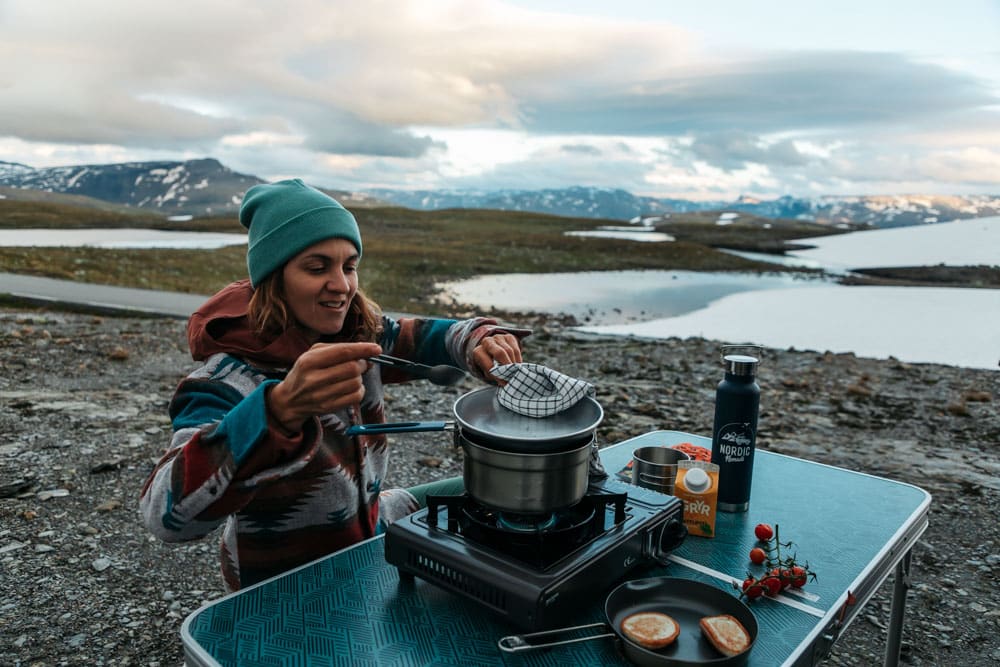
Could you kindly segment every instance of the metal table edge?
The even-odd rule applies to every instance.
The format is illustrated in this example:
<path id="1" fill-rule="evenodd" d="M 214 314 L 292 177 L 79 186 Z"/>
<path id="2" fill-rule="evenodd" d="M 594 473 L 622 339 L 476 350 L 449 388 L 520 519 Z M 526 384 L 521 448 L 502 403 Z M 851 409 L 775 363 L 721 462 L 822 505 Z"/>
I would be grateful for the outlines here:
<path id="1" fill-rule="evenodd" d="M 848 588 L 836 601 L 799 645 L 800 649 L 787 658 L 781 667 L 797 667 L 818 664 L 864 608 L 928 527 L 927 513 L 929 506 L 930 495 L 924 492 L 927 496 L 919 509 L 912 514 L 910 519 L 893 537 L 894 542 L 885 546 L 869 564 L 854 580 Z M 825 652 L 820 655 L 816 654 L 818 643 L 824 634 L 835 633 Z M 846 607 L 839 627 L 837 627 L 838 619 L 851 593 L 857 597 L 854 604 Z M 881 558 L 888 551 L 888 556 Z"/>
<path id="2" fill-rule="evenodd" d="M 180 632 L 184 654 L 184 666 L 187 667 L 222 667 L 193 637 L 190 632 L 189 627 L 199 613 L 207 607 L 203 606 L 189 614 L 182 623 Z"/>

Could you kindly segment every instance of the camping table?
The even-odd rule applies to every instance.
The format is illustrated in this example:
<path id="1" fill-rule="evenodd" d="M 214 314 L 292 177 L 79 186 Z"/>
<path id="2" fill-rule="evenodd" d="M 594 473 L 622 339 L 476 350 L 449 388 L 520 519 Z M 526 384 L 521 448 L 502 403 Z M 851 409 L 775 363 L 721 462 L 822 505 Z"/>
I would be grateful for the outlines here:
<path id="1" fill-rule="evenodd" d="M 463 667 L 498 665 L 627 665 L 611 639 L 601 639 L 512 655 L 499 651 L 496 640 L 519 631 L 493 617 L 484 608 L 417 578 L 400 578 L 395 567 L 385 563 L 382 537 L 376 537 L 215 601 L 188 615 L 181 630 L 187 665 L 455 665 Z M 914 486 L 758 449 L 754 464 L 753 493 L 748 513 L 718 513 L 715 538 L 690 537 L 671 555 L 668 567 L 657 565 L 630 573 L 627 578 L 666 576 L 691 578 L 728 590 L 752 567 L 746 555 L 756 542 L 752 528 L 759 522 L 779 523 L 782 541 L 792 540 L 800 561 L 807 560 L 819 577 L 802 588 L 804 596 L 783 594 L 776 599 L 762 598 L 750 603 L 759 623 L 759 637 L 749 656 L 748 665 L 814 665 L 827 656 L 837 638 L 895 568 L 893 597 L 885 657 L 886 665 L 898 662 L 912 546 L 926 528 L 930 494 Z M 640 446 L 691 443 L 711 447 L 707 438 L 675 431 L 654 431 L 602 449 L 602 460 L 612 476 L 630 460 L 632 451 Z M 609 591 L 595 591 L 593 604 L 566 625 L 604 621 L 603 603 Z M 846 604 L 850 593 L 857 603 Z"/>

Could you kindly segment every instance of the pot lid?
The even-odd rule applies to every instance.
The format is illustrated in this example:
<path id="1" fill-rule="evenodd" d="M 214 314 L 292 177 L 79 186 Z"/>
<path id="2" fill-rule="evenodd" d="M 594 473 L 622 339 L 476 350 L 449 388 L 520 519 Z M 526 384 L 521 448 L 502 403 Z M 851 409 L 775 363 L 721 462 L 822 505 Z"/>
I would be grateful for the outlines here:
<path id="1" fill-rule="evenodd" d="M 539 443 L 571 440 L 591 433 L 603 420 L 603 409 L 597 401 L 586 396 L 569 408 L 553 415 L 537 418 L 521 415 L 502 406 L 496 398 L 497 387 L 488 386 L 470 392 L 460 397 L 454 405 L 455 417 L 462 429 L 493 439 L 503 439 Z"/>

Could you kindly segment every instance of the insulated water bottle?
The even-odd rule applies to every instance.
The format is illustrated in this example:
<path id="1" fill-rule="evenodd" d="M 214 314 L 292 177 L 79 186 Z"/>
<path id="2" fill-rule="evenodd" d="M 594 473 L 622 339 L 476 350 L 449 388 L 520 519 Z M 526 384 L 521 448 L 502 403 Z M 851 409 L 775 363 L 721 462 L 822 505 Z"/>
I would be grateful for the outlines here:
<path id="1" fill-rule="evenodd" d="M 712 462 L 719 466 L 718 510 L 729 512 L 743 512 L 748 510 L 751 491 L 754 454 L 758 420 L 760 389 L 756 381 L 756 375 L 761 350 L 760 346 L 740 345 L 728 345 L 722 347 L 725 370 L 724 378 L 717 387 L 712 443 Z M 737 353 L 743 351 L 753 351 L 755 355 Z"/>

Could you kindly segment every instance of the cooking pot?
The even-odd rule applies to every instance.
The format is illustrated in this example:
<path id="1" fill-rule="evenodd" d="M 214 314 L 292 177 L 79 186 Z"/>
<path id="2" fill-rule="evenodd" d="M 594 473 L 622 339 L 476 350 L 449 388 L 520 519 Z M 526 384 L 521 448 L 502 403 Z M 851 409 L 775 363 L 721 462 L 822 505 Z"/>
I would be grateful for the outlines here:
<path id="1" fill-rule="evenodd" d="M 561 451 L 588 443 L 592 440 L 597 427 L 603 419 L 603 410 L 599 403 L 591 397 L 585 397 L 569 408 L 553 415 L 540 418 L 524 416 L 503 407 L 496 398 L 497 386 L 486 386 L 461 395 L 453 405 L 454 421 L 406 422 L 353 425 L 346 430 L 347 435 L 440 431 L 453 430 L 456 444 L 461 444 L 458 436 L 462 435 L 482 446 L 500 451 L 536 454 Z"/>
<path id="2" fill-rule="evenodd" d="M 590 456 L 595 443 L 595 431 L 603 416 L 603 409 L 593 398 L 585 397 L 566 410 L 544 418 L 526 417 L 502 407 L 496 399 L 496 387 L 488 386 L 468 392 L 457 399 L 453 408 L 455 421 L 386 423 L 350 426 L 345 433 L 349 435 L 453 430 L 455 444 L 464 451 L 463 476 L 466 492 L 484 505 L 505 511 L 521 513 L 544 513 L 573 505 L 585 496 L 589 481 Z"/>
<path id="3" fill-rule="evenodd" d="M 504 637 L 497 644 L 503 652 L 513 653 L 609 637 L 616 638 L 625 657 L 635 665 L 661 667 L 694 667 L 699 666 L 732 667 L 746 663 L 758 633 L 758 623 L 752 611 L 737 597 L 713 585 L 683 578 L 660 577 L 626 581 L 611 592 L 605 603 L 606 622 Z M 680 633 L 674 642 L 661 649 L 648 649 L 628 639 L 621 631 L 621 623 L 627 616 L 640 612 L 660 612 L 672 616 L 680 627 Z M 716 650 L 701 634 L 699 622 L 702 617 L 731 614 L 744 626 L 751 638 L 750 647 L 735 656 L 726 656 Z M 603 633 L 581 637 L 580 630 Z M 571 634 L 573 638 L 559 640 L 558 636 Z"/>
<path id="4" fill-rule="evenodd" d="M 483 446 L 463 437 L 463 477 L 466 493 L 488 507 L 521 514 L 539 514 L 571 506 L 582 499 L 588 488 L 591 451 L 594 443 L 593 437 L 581 446 L 575 445 L 564 451 L 528 454 L 496 450 Z"/>

